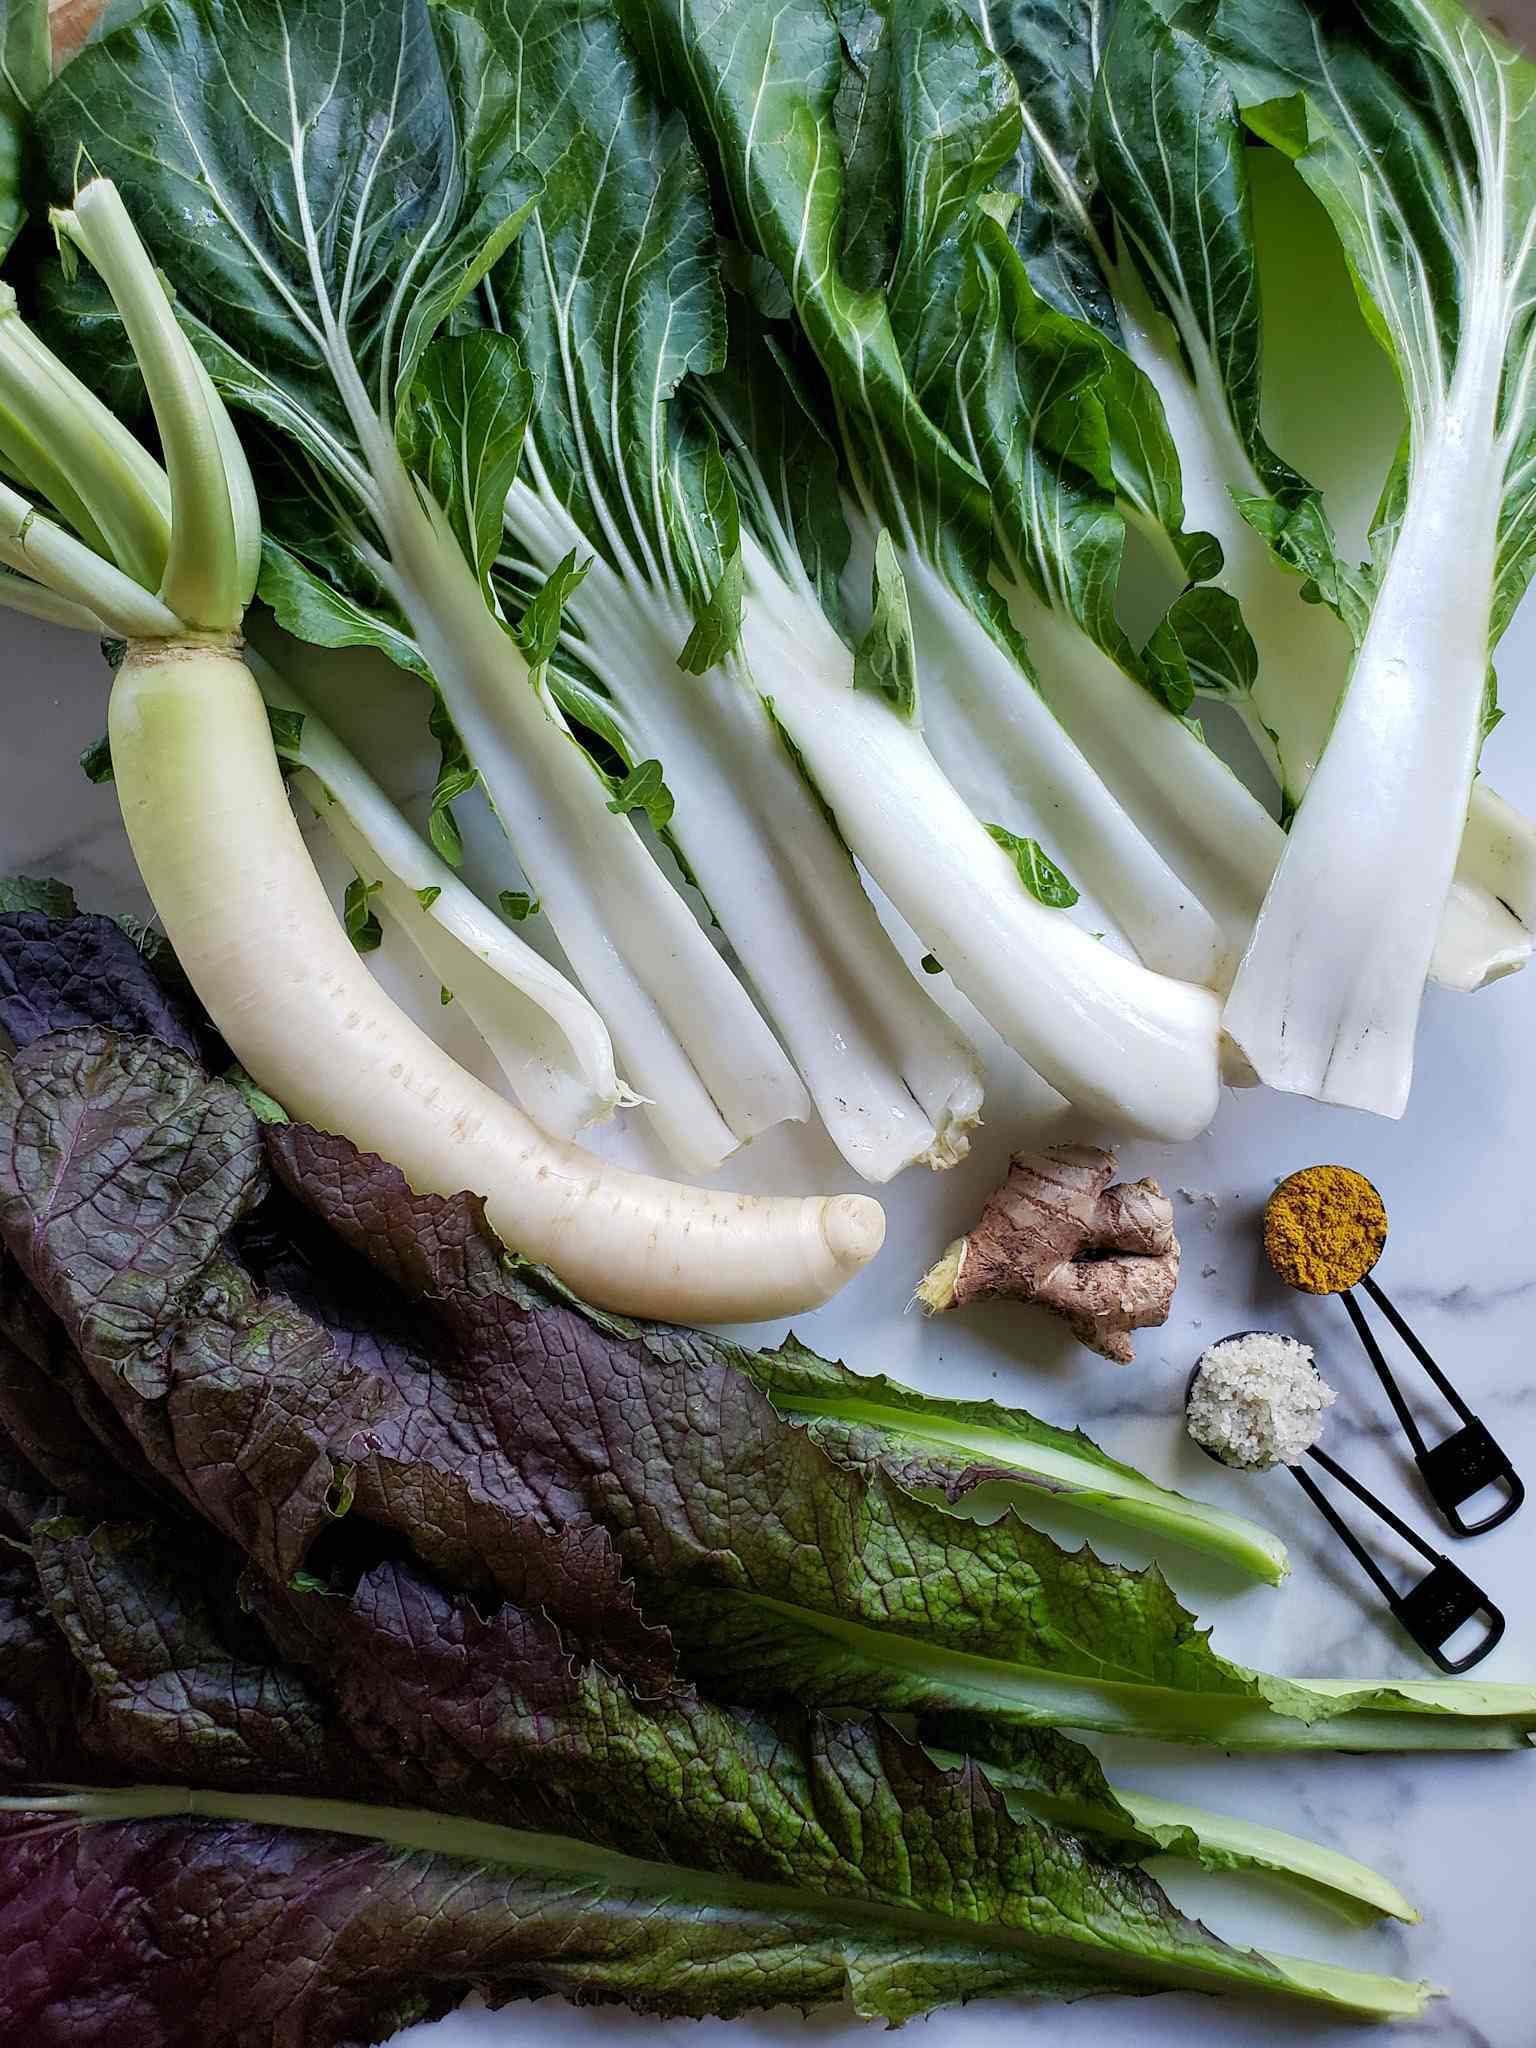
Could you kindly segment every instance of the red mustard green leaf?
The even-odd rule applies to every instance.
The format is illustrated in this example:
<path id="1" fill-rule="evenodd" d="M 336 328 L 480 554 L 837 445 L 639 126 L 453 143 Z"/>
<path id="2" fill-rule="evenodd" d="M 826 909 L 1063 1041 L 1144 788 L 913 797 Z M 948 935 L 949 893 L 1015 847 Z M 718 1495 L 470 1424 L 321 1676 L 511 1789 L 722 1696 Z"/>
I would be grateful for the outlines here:
<path id="1" fill-rule="evenodd" d="M 465 1586 L 554 1607 L 572 1636 L 650 1685 L 666 1683 L 672 1660 L 666 1636 L 640 1618 L 612 1536 L 591 1518 L 550 1518 L 530 1477 L 505 1460 L 478 1381 L 437 1328 L 404 1309 L 375 1315 L 380 1331 L 362 1346 L 361 1287 L 334 1273 L 312 1291 L 351 1334 L 344 1363 L 325 1324 L 298 1301 L 265 1290 L 225 1246 L 260 1206 L 268 1188 L 257 1123 L 233 1086 L 207 1080 L 185 1055 L 153 1041 L 91 1030 L 50 1035 L 0 1063 L 0 1232 L 26 1279 L 58 1319 L 96 1400 L 105 1401 L 152 1470 L 275 1580 L 290 1578 L 342 1514 L 380 1532 Z M 282 1259 L 289 1279 L 306 1264 L 296 1244 Z M 327 1263 L 347 1260 L 333 1245 Z"/>
<path id="2" fill-rule="evenodd" d="M 96 1024 L 129 1034 L 154 1037 L 197 1057 L 201 1051 L 195 1019 L 184 1004 L 170 996 L 135 942 L 113 919 L 83 915 L 59 919 L 32 910 L 0 915 L 0 1027 L 19 1047 L 44 1034 Z"/>

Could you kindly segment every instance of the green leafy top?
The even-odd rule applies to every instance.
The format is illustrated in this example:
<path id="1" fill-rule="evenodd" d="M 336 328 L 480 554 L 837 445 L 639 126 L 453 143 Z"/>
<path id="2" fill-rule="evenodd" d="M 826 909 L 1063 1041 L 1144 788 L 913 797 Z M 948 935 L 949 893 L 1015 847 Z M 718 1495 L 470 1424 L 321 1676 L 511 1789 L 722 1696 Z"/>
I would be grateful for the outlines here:
<path id="1" fill-rule="evenodd" d="M 851 546 L 842 506 L 840 460 L 823 424 L 836 410 L 819 367 L 790 354 L 791 332 L 764 323 L 759 300 L 764 278 L 738 245 L 724 251 L 737 276 L 726 298 L 730 336 L 724 365 L 688 393 L 716 436 L 734 489 L 741 523 L 786 584 L 812 599 L 841 631 L 845 625 L 841 581 Z M 786 301 L 771 299 L 772 319 L 782 320 L 788 311 Z"/>
<path id="2" fill-rule="evenodd" d="M 1116 499 L 1125 476 L 1178 527 L 1177 472 L 1170 450 L 1149 479 L 1135 474 L 1119 447 L 1137 405 L 1160 424 L 1155 396 L 1101 331 L 1046 298 L 1013 241 L 1025 207 L 995 187 L 1030 163 L 1033 144 L 1014 78 L 979 29 L 952 0 L 868 0 L 849 39 L 850 63 L 838 101 L 838 120 L 851 165 L 888 197 L 849 213 L 848 231 L 854 260 L 864 272 L 887 279 L 891 321 L 911 380 L 927 412 L 986 479 L 1006 570 L 1030 583 L 1045 604 L 1065 610 L 1126 671 L 1162 686 L 1161 674 L 1141 667 L 1116 615 L 1115 598 L 1125 534 Z"/>
<path id="3" fill-rule="evenodd" d="M 8 250 L 24 222 L 26 210 L 22 191 L 24 146 L 30 116 L 52 79 L 48 0 L 7 0 L 0 18 L 0 257 Z"/>
<path id="4" fill-rule="evenodd" d="M 1536 558 L 1536 113 L 1536 65 L 1496 44 L 1453 0 L 1367 0 L 1343 15 L 1314 0 L 1279 0 L 1275 6 L 1214 0 L 1201 11 L 1207 39 L 1234 76 L 1255 127 L 1288 153 L 1331 216 L 1374 329 L 1397 367 L 1409 413 L 1408 466 L 1452 411 L 1468 409 L 1491 379 L 1498 394 L 1490 413 L 1503 498 L 1490 639 L 1497 641 L 1528 581 Z M 1386 486 L 1377 565 L 1389 550 L 1406 483 L 1400 474 Z"/>
<path id="5" fill-rule="evenodd" d="M 1088 121 L 1095 76 L 1114 15 L 1114 0 L 963 0 L 988 49 L 1007 65 L 1020 91 L 1021 129 L 1017 153 L 1001 181 L 1021 199 L 1011 219 L 1012 237 L 1041 296 L 1054 308 L 1117 337 L 1119 316 L 1105 276 L 1104 253 L 1112 244 L 1113 229 L 1089 159 Z"/>
<path id="6" fill-rule="evenodd" d="M 420 0 L 363 12 L 338 0 L 260 0 L 232 11 L 225 0 L 191 0 L 149 13 L 83 52 L 53 85 L 41 127 L 56 190 L 70 191 L 81 158 L 129 183 L 143 234 L 176 286 L 178 308 L 226 395 L 273 423 L 355 503 L 369 504 L 369 452 L 362 447 L 361 408 L 390 429 L 429 341 L 523 224 L 537 184 L 517 154 L 506 81 L 473 14 Z"/>
<path id="7" fill-rule="evenodd" d="M 425 348 L 411 391 L 405 430 L 412 467 L 446 513 L 460 549 L 486 586 L 501 548 L 504 504 L 521 462 L 527 425 L 534 401 L 534 384 L 521 352 L 509 337 L 486 331 L 440 337 Z"/>
<path id="8" fill-rule="evenodd" d="M 1117 273 L 1122 251 L 1099 156 L 1096 103 L 1098 81 L 1113 36 L 1129 16 L 1139 27 L 1146 0 L 969 0 L 961 0 L 987 46 L 1014 76 L 1020 99 L 1021 123 L 1017 150 L 1002 179 L 1020 203 L 998 216 L 1040 302 L 1099 337 L 1101 360 L 1096 396 L 1106 424 L 1112 489 L 1131 509 L 1172 536 L 1193 580 L 1209 576 L 1220 563 L 1207 536 L 1184 533 L 1178 461 L 1161 402 L 1146 376 L 1127 353 Z"/>
<path id="9" fill-rule="evenodd" d="M 473 11 L 423 0 L 372 12 L 334 0 L 265 0 L 232 11 L 223 0 L 195 0 L 139 17 L 83 52 L 53 86 L 41 124 L 56 188 L 68 192 L 80 160 L 127 176 L 146 239 L 175 289 L 177 312 L 224 394 L 268 425 L 261 489 L 266 537 L 260 591 L 286 628 L 323 646 L 369 645 L 430 683 L 433 669 L 402 609 L 392 570 L 435 584 L 442 563 L 389 560 L 390 539 L 419 543 L 422 512 L 454 540 L 485 590 L 499 541 L 501 502 L 518 464 L 533 387 L 510 337 L 442 332 L 523 224 L 538 190 L 537 175 L 517 151 L 515 92 Z M 441 703 L 433 721 L 445 760 L 432 815 L 434 844 L 452 860 L 460 845 L 449 805 L 478 779 Z"/>
<path id="10" fill-rule="evenodd" d="M 1183 708 L 1192 690 L 1168 659 L 1140 662 L 1119 624 L 1114 601 L 1125 531 L 1115 498 L 1130 497 L 1173 532 L 1192 574 L 1207 574 L 1217 558 L 1208 540 L 1182 534 L 1177 468 L 1156 394 L 1106 333 L 1045 296 L 1011 241 L 1024 210 L 996 187 L 1030 160 L 1029 128 L 1010 69 L 954 0 L 864 0 L 832 17 L 807 0 L 773 14 L 770 44 L 753 10 L 635 4 L 657 74 L 690 105 L 696 134 L 706 134 L 739 229 L 776 271 L 826 375 L 855 486 L 871 523 L 920 551 L 1026 675 L 1029 661 L 992 583 L 994 554 L 1007 576 L 1027 579 L 1045 603 L 1064 608 L 1117 663 Z M 1113 324 L 1107 281 L 1097 309 Z"/>
<path id="11" fill-rule="evenodd" d="M 744 547 L 760 548 L 794 589 L 809 590 L 838 618 L 837 578 L 849 545 L 839 509 L 835 460 L 808 406 L 784 385 L 788 369 L 760 321 L 743 318 L 740 290 L 761 287 L 740 247 L 720 245 L 703 168 L 681 114 L 667 111 L 639 70 L 611 9 L 592 0 L 543 0 L 497 15 L 490 32 L 516 81 L 520 133 L 544 186 L 532 223 L 496 265 L 483 294 L 492 321 L 520 337 L 537 389 L 522 478 L 507 504 L 506 586 L 522 595 L 562 549 L 590 550 L 600 566 L 562 618 L 550 676 L 567 709 L 636 771 L 621 700 L 645 665 L 632 663 L 623 616 L 661 634 L 662 651 L 700 675 L 736 651 L 747 587 Z"/>
<path id="12" fill-rule="evenodd" d="M 487 30 L 511 79 L 517 133 L 543 184 L 538 209 L 488 279 L 486 298 L 497 322 L 517 335 L 538 393 L 529 431 L 529 483 L 539 497 L 560 506 L 578 534 L 635 585 L 654 588 L 697 617 L 708 605 L 734 548 L 734 510 L 711 436 L 672 402 L 683 379 L 718 368 L 725 350 L 725 320 L 707 191 L 681 116 L 663 111 L 643 87 L 611 10 L 594 0 L 540 0 L 518 7 L 489 4 Z"/>
<path id="13" fill-rule="evenodd" d="M 900 539 L 917 538 L 935 551 L 943 546 L 945 521 L 985 518 L 985 494 L 978 475 L 928 417 L 904 360 L 888 302 L 870 247 L 849 250 L 853 221 L 872 217 L 859 203 L 875 179 L 850 178 L 838 127 L 838 102 L 845 75 L 843 45 L 830 10 L 808 0 L 769 10 L 741 0 L 710 7 L 697 0 L 625 0 L 620 10 L 658 87 L 685 107 L 701 147 L 706 138 L 738 238 L 775 268 L 834 389 L 864 491 L 879 518 Z M 941 161 L 924 199 L 942 215 L 948 210 Z"/>
<path id="14" fill-rule="evenodd" d="M 1259 426 L 1261 332 L 1252 207 L 1244 139 L 1231 89 L 1218 66 L 1190 33 L 1163 20 L 1147 0 L 1125 0 L 1109 28 L 1093 85 L 1089 130 L 1093 177 L 1112 211 L 1117 238 L 1141 270 L 1156 306 L 1172 323 L 1187 363 L 1197 376 L 1208 365 L 1244 447 L 1268 490 L 1294 494 L 1302 484 L 1266 447 Z"/>
<path id="15" fill-rule="evenodd" d="M 74 917 L 77 907 L 73 892 L 65 883 L 49 878 L 36 878 L 19 875 L 0 878 L 0 913 L 35 911 L 56 919 Z"/>

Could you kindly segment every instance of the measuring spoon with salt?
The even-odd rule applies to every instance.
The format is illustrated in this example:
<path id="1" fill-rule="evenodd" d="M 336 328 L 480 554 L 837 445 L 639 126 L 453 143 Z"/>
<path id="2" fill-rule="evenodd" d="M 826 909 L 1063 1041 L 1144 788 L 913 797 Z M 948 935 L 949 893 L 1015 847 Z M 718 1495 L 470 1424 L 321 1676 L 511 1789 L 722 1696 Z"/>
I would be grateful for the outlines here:
<path id="1" fill-rule="evenodd" d="M 1267 1201 L 1264 1218 L 1264 1246 L 1269 1263 L 1283 1283 L 1302 1293 L 1339 1296 L 1406 1436 L 1432 1504 L 1459 1538 L 1483 1534 L 1510 1519 L 1524 1502 L 1525 1490 L 1508 1457 L 1383 1292 L 1372 1273 L 1387 1243 L 1387 1214 L 1376 1186 L 1354 1169 L 1324 1164 L 1303 1169 L 1282 1180 Z M 1434 1444 L 1428 1444 L 1354 1292 L 1358 1286 L 1370 1299 L 1461 1421 L 1461 1427 Z M 1490 1485 L 1505 1488 L 1505 1499 L 1482 1519 L 1469 1524 L 1459 1510 Z"/>
<path id="2" fill-rule="evenodd" d="M 1261 1472 L 1285 1466 L 1379 1590 L 1396 1619 L 1417 1646 L 1443 1671 L 1455 1675 L 1469 1671 L 1489 1654 L 1505 1634 L 1505 1616 L 1459 1566 L 1441 1554 L 1318 1445 L 1325 1411 L 1337 1396 L 1317 1372 L 1310 1347 L 1282 1333 L 1246 1331 L 1214 1343 L 1200 1356 L 1185 1388 L 1186 1425 L 1192 1440 L 1215 1461 L 1233 1470 Z M 1309 1458 L 1429 1563 L 1430 1569 L 1401 1592 L 1300 1461 Z M 1482 1615 L 1488 1624 L 1469 1652 L 1450 1659 L 1445 1647 L 1465 1624 Z M 1263 1360 L 1244 1355 L 1261 1344 L 1270 1355 Z"/>

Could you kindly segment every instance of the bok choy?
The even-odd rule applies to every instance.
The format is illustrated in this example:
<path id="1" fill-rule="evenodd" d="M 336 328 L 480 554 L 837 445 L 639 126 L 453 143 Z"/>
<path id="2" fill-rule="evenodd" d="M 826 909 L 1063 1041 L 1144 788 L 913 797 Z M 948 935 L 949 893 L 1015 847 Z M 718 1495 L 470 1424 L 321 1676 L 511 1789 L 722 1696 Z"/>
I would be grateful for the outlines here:
<path id="1" fill-rule="evenodd" d="M 850 659 L 787 532 L 743 536 L 743 637 L 753 669 L 854 853 L 999 1034 L 1070 1099 L 1126 1128 L 1188 1137 L 1210 1120 L 1218 1089 L 1215 1005 L 1205 988 L 1125 958 L 1066 915 L 1079 874 L 1180 955 L 1185 972 L 1213 971 L 1219 948 L 1212 923 L 1142 839 L 1018 669 L 1005 611 L 986 583 L 990 543 L 979 481 L 924 415 L 903 369 L 883 295 L 842 276 L 845 177 L 832 117 L 840 70 L 837 30 L 820 7 L 700 9 L 635 3 L 625 9 L 653 79 L 685 100 L 696 136 L 721 172 L 737 235 L 778 269 L 827 371 L 832 397 L 818 412 L 845 427 L 841 448 L 877 522 L 872 629 Z M 1015 733 L 992 787 L 1004 816 L 978 813 L 926 742 L 932 700 L 1004 670 Z M 705 399 L 726 448 L 770 473 L 784 443 L 768 422 L 805 404 L 772 336 L 748 334 Z M 1003 742 L 974 739 L 978 759 Z"/>
<path id="2" fill-rule="evenodd" d="M 1274 773 L 1285 818 L 1292 814 L 1323 745 L 1348 669 L 1350 634 L 1313 587 L 1264 537 L 1328 532 L 1319 496 L 1267 443 L 1260 424 L 1262 325 L 1247 158 L 1232 92 L 1197 37 L 1144 0 L 1107 9 L 1051 6 L 1047 36 L 1040 9 L 997 0 L 965 0 L 982 36 L 1015 76 L 1023 112 L 1017 153 L 1003 180 L 1017 199 L 994 238 L 1010 242 L 1042 306 L 1090 333 L 1103 358 L 1101 386 L 1113 494 L 1124 516 L 1164 559 L 1176 587 L 1203 578 L 1179 596 L 1142 656 L 1151 679 L 1177 710 L 1189 712 L 1192 691 L 1237 708 Z M 1524 819 L 1479 785 L 1432 967 L 1438 981 L 1467 990 L 1525 964 L 1536 914 L 1536 836 Z M 1203 798 L 1189 829 L 1223 839 L 1218 818 Z M 1272 833 L 1258 893 L 1261 899 L 1283 842 Z"/>
<path id="3" fill-rule="evenodd" d="M 1102 334 L 1045 297 L 1011 238 L 1036 235 L 1039 222 L 996 180 L 1014 177 L 1030 119 L 1007 67 L 953 0 L 882 0 L 861 10 L 834 108 L 839 132 L 847 138 L 850 230 L 844 258 L 883 282 L 907 373 L 928 414 L 987 481 L 993 529 L 991 578 L 1030 657 L 1018 677 L 996 670 L 990 697 L 965 678 L 925 698 L 940 754 L 958 779 L 1008 771 L 1027 786 L 1030 762 L 997 742 L 999 720 L 1018 725 L 1035 687 L 1149 846 L 1194 895 L 1172 927 L 1190 941 L 1200 911 L 1212 950 L 1195 977 L 1227 985 L 1284 842 L 1274 821 L 1185 718 L 1193 687 L 1183 646 L 1165 630 L 1138 651 L 1116 609 L 1127 524 L 1119 493 L 1156 508 L 1163 535 L 1191 576 L 1209 572 L 1210 537 L 1182 531 L 1178 468 L 1150 395 Z M 1125 926 L 1146 962 L 1177 972 L 1166 910 L 1149 906 L 1150 923 Z"/>
<path id="4" fill-rule="evenodd" d="M 1344 18 L 1300 0 L 1261 10 L 1225 3 L 1212 10 L 1205 31 L 1261 130 L 1292 155 L 1338 232 L 1371 322 L 1400 376 L 1409 420 L 1403 450 L 1381 497 L 1369 568 L 1339 596 L 1357 645 L 1348 685 L 1228 1005 L 1227 1026 L 1266 1082 L 1394 1116 L 1406 1106 L 1420 997 L 1468 815 L 1480 747 L 1493 711 L 1489 658 L 1536 561 L 1536 113 L 1536 67 L 1500 47 L 1449 0 L 1375 0 Z M 1327 589 L 1333 562 L 1325 554 L 1314 571 Z"/>
<path id="5" fill-rule="evenodd" d="M 658 761 L 667 796 L 666 828 L 779 1033 L 835 1142 L 868 1179 L 883 1181 L 915 1159 L 942 1166 L 963 1155 L 981 1102 L 975 1057 L 888 941 L 827 810 L 796 761 L 765 697 L 776 678 L 752 675 L 735 637 L 730 594 L 740 581 L 740 526 L 752 520 L 723 464 L 712 427 L 677 389 L 723 367 L 727 320 L 703 175 L 679 116 L 662 114 L 644 88 L 611 11 L 591 0 L 487 10 L 487 29 L 515 86 L 517 129 L 544 182 L 535 215 L 486 280 L 488 316 L 518 338 L 536 391 L 520 470 L 507 495 L 500 570 L 514 611 L 552 577 L 569 582 L 549 684 L 578 728 L 598 734 L 626 761 Z"/>
<path id="6" fill-rule="evenodd" d="M 565 1138 L 636 1099 L 616 1074 L 612 1044 L 599 1015 L 576 987 L 483 904 L 448 861 L 415 831 L 359 760 L 267 659 L 250 649 L 246 657 L 266 702 L 279 758 L 291 769 L 290 785 L 321 821 L 355 875 L 355 900 L 363 904 L 371 941 L 382 939 L 377 912 L 404 934 L 445 993 L 461 1002 L 522 1108 L 546 1130 Z"/>
<path id="7" fill-rule="evenodd" d="M 1187 488 L 1220 535 L 1225 558 L 1218 584 L 1240 599 L 1249 641 L 1235 635 L 1224 662 L 1204 666 L 1205 686 L 1237 706 L 1277 776 L 1287 817 L 1294 813 L 1321 752 L 1348 675 L 1351 636 L 1334 607 L 1316 601 L 1324 586 L 1343 596 L 1334 571 L 1317 585 L 1302 579 L 1320 564 L 1307 535 L 1326 543 L 1329 529 L 1316 493 L 1266 444 L 1259 422 L 1260 361 L 1259 304 L 1245 149 L 1230 95 L 1211 60 L 1187 32 L 1163 25 L 1137 0 L 1109 36 L 1095 91 L 1093 129 L 1098 168 L 1131 252 L 1179 340 L 1158 346 L 1159 314 L 1148 309 L 1130 323 L 1131 346 L 1155 381 L 1174 426 Z M 1456 874 L 1443 914 L 1430 971 L 1443 985 L 1470 990 L 1526 963 L 1536 902 L 1528 872 L 1536 853 L 1536 830 L 1481 784 L 1474 791 Z M 1194 234 L 1181 236 L 1177 224 L 1194 217 Z"/>

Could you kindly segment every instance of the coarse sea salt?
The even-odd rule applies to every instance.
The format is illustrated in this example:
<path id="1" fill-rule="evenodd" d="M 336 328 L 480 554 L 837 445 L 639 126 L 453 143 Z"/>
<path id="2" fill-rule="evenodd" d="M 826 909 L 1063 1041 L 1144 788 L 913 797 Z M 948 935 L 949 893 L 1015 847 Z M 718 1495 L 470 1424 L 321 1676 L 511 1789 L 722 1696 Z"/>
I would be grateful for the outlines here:
<path id="1" fill-rule="evenodd" d="M 1250 1332 L 1210 1345 L 1199 1361 L 1187 1400 L 1187 1425 L 1192 1438 L 1222 1462 L 1239 1469 L 1268 1470 L 1279 1463 L 1295 1465 L 1322 1435 L 1324 1411 L 1338 1399 L 1336 1393 L 1314 1369 L 1312 1347 L 1276 1332 Z"/>

